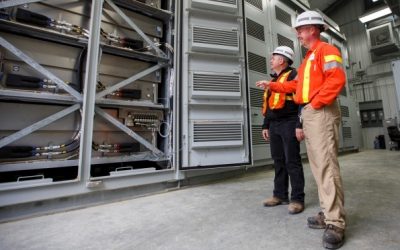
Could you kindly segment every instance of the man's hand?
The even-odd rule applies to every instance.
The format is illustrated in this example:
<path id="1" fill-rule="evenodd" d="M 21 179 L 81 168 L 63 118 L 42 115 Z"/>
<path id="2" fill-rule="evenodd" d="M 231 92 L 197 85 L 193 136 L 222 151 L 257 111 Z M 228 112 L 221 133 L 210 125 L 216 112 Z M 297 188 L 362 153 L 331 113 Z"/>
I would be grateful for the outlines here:
<path id="1" fill-rule="evenodd" d="M 268 141 L 269 141 L 269 130 L 267 129 L 263 129 L 262 131 L 262 135 L 265 140 Z"/>
<path id="2" fill-rule="evenodd" d="M 311 103 L 308 103 L 304 108 L 312 110 L 316 110 L 312 107 Z"/>
<path id="3" fill-rule="evenodd" d="M 264 89 L 268 89 L 270 84 L 270 82 L 265 80 L 260 81 L 256 82 L 256 86 Z"/>
<path id="4" fill-rule="evenodd" d="M 299 142 L 302 142 L 300 141 L 304 140 L 305 136 L 303 130 L 304 129 L 296 128 L 296 137 Z"/>

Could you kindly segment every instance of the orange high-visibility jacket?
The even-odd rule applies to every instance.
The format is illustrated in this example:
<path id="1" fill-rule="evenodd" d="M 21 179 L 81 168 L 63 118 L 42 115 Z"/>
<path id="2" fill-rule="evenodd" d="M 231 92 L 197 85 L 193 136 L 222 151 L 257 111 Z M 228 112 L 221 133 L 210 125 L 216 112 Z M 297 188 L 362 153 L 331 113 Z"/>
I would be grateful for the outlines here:
<path id="1" fill-rule="evenodd" d="M 303 61 L 298 70 L 297 80 L 289 81 L 284 84 L 278 83 L 271 83 L 270 88 L 272 91 L 284 93 L 291 93 L 295 91 L 294 101 L 299 104 L 304 104 L 311 103 L 311 105 L 314 109 L 318 109 L 330 104 L 336 99 L 346 82 L 345 72 L 344 72 L 341 55 L 338 49 L 334 46 L 324 42 L 318 41 L 307 53 Z"/>
<path id="2" fill-rule="evenodd" d="M 286 99 L 287 100 L 293 100 L 293 97 L 285 94 L 286 93 L 281 93 L 272 91 L 268 99 L 268 92 L 266 89 L 264 92 L 263 99 L 263 103 L 262 112 L 264 116 L 266 115 L 268 107 L 272 110 L 280 109 L 284 107 Z M 276 80 L 277 83 L 282 83 L 286 82 L 292 70 L 287 70 L 289 71 L 285 72 L 279 76 Z"/>

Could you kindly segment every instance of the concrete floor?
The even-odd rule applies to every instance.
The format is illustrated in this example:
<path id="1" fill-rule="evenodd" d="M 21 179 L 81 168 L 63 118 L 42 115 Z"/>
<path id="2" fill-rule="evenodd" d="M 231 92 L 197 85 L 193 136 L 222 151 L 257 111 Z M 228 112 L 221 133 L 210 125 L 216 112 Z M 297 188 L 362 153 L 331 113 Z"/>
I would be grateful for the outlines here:
<path id="1" fill-rule="evenodd" d="M 323 230 L 307 229 L 306 218 L 318 212 L 318 199 L 315 183 L 310 173 L 308 164 L 305 164 L 306 182 L 306 211 L 297 215 L 288 215 L 287 206 L 280 206 L 272 208 L 264 208 L 260 202 L 271 194 L 273 186 L 273 171 L 265 171 L 249 174 L 243 177 L 224 181 L 120 202 L 0 224 L 0 249 L 133 249 L 137 250 L 166 249 L 200 249 L 204 250 L 223 249 L 235 250 L 278 249 L 323 249 L 321 241 Z M 346 234 L 346 242 L 342 249 L 400 249 L 400 152 L 382 151 L 368 151 L 340 157 L 344 181 L 348 219 L 348 226 Z"/>

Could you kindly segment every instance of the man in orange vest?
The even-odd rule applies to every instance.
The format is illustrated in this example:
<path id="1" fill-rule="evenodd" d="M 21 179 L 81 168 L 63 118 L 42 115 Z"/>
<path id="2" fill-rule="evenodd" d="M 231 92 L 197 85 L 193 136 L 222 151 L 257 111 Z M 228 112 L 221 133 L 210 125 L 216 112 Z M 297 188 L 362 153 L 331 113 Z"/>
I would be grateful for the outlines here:
<path id="1" fill-rule="evenodd" d="M 298 75 L 297 79 L 282 84 L 263 81 L 258 82 L 257 86 L 268 88 L 273 91 L 285 93 L 296 92 L 294 100 L 303 107 L 301 113 L 308 157 L 313 175 L 317 184 L 321 210 L 316 217 L 308 217 L 308 227 L 325 229 L 323 237 L 323 246 L 329 249 L 336 249 L 341 247 L 344 242 L 345 219 L 344 202 L 344 195 L 338 160 L 339 125 L 341 118 L 337 98 L 345 84 L 346 80 L 341 54 L 337 48 L 329 44 L 320 41 L 320 33 L 328 28 L 320 14 L 314 11 L 305 11 L 297 17 L 295 26 L 300 43 L 309 50 L 298 70 Z"/>
<path id="2" fill-rule="evenodd" d="M 273 196 L 264 201 L 264 206 L 275 206 L 289 203 L 288 194 L 289 179 L 292 187 L 288 209 L 290 214 L 294 214 L 301 213 L 304 209 L 304 177 L 303 168 L 300 155 L 300 147 L 299 142 L 296 138 L 296 133 L 302 133 L 301 124 L 298 115 L 299 106 L 294 103 L 292 94 L 279 93 L 266 90 L 264 94 L 263 112 L 264 120 L 262 134 L 265 140 L 270 140 L 270 146 L 271 154 L 274 164 L 275 174 Z M 272 75 L 272 81 L 281 84 L 296 77 L 297 73 L 295 69 L 289 66 L 293 63 L 294 53 L 292 49 L 286 46 L 280 46 L 275 49 L 270 60 L 271 69 L 276 73 Z"/>

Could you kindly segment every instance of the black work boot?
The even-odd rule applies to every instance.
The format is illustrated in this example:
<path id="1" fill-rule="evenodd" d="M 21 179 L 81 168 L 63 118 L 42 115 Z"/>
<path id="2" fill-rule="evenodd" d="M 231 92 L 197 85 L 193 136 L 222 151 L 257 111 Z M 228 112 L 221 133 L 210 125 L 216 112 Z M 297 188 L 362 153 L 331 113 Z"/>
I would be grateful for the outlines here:
<path id="1" fill-rule="evenodd" d="M 307 220 L 308 224 L 308 228 L 309 227 L 313 229 L 325 229 L 326 227 L 325 221 L 325 217 L 323 212 L 319 212 L 318 215 L 310 217 L 309 216 Z"/>
<path id="2" fill-rule="evenodd" d="M 344 229 L 338 227 L 330 224 L 328 224 L 324 233 L 323 238 L 323 246 L 328 249 L 337 249 L 341 247 L 344 243 Z"/>

